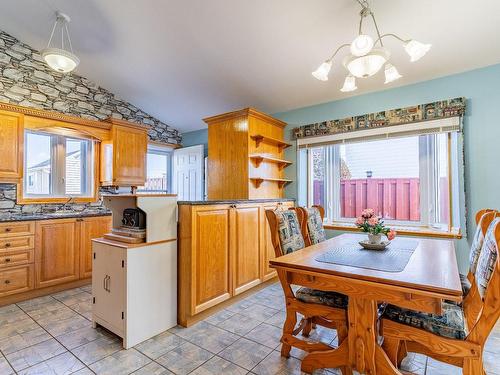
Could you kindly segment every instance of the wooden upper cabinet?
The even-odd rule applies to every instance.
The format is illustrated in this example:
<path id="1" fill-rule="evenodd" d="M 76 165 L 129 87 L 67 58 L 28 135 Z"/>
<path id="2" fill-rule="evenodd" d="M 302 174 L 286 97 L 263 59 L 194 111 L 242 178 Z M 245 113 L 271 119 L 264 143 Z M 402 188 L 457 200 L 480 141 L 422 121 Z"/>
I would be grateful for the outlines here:
<path id="1" fill-rule="evenodd" d="M 230 238 L 229 225 L 231 209 L 228 205 L 216 205 L 214 206 L 202 206 L 193 208 L 193 226 L 194 234 L 192 238 L 193 244 L 193 257 L 196 261 L 192 265 L 193 267 L 191 275 L 194 289 L 192 312 L 198 313 L 231 297 L 230 278 Z"/>
<path id="2" fill-rule="evenodd" d="M 37 288 L 55 285 L 79 279 L 79 222 L 75 219 L 55 219 L 55 220 L 36 221 L 35 249 L 35 287 Z"/>
<path id="3" fill-rule="evenodd" d="M 99 238 L 105 234 L 110 232 L 112 227 L 112 221 L 111 216 L 104 216 L 100 217 L 92 217 L 84 218 L 80 223 L 80 278 L 88 278 L 92 276 L 92 239 Z"/>
<path id="4" fill-rule="evenodd" d="M 236 205 L 232 211 L 232 219 L 230 224 L 233 255 L 233 295 L 239 294 L 260 283 L 260 277 L 261 269 L 259 245 L 259 233 L 261 226 L 259 222 L 261 218 L 258 204 L 250 205 Z"/>
<path id="5" fill-rule="evenodd" d="M 146 180 L 146 161 L 148 137 L 147 134 L 148 127 L 131 123 L 122 120 L 110 119 L 105 121 L 112 122 L 111 135 L 111 140 L 101 142 L 101 182 L 103 185 L 126 186 L 143 186 Z"/>
<path id="6" fill-rule="evenodd" d="M 23 153 L 24 135 L 23 129 L 24 115 L 19 113 L 3 111 L 0 111 L 0 149 L 2 154 L 0 160 L 0 182 L 17 182 L 22 178 L 23 164 Z"/>

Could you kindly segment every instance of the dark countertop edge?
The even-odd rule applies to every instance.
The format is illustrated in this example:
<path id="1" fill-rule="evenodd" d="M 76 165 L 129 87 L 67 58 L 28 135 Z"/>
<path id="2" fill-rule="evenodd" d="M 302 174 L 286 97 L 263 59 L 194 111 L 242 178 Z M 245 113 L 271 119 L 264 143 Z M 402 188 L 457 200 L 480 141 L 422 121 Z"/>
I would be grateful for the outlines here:
<path id="1" fill-rule="evenodd" d="M 216 200 L 194 201 L 177 201 L 178 205 L 204 205 L 225 204 L 242 204 L 249 203 L 247 204 L 256 203 L 279 202 L 286 202 L 295 201 L 295 198 L 267 198 L 265 199 L 247 199 L 225 200 Z"/>
<path id="2" fill-rule="evenodd" d="M 58 219 L 79 218 L 92 217 L 107 216 L 111 216 L 111 212 L 98 212 L 94 213 L 80 213 L 59 215 L 49 214 L 20 215 L 12 215 L 12 217 L 0 217 L 0 223 L 8 222 L 27 221 L 49 220 Z"/>

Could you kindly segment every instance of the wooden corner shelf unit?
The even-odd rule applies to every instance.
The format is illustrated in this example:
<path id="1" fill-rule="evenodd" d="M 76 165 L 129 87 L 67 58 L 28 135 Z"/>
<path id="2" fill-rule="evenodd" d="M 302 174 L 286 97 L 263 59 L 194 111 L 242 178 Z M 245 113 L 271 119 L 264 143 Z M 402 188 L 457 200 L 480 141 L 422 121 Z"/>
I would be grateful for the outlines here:
<path id="1" fill-rule="evenodd" d="M 283 187 L 289 182 L 284 175 L 284 168 L 293 163 L 284 159 L 284 150 L 292 145 L 283 140 L 286 123 L 252 108 L 247 108 L 237 111 L 223 114 L 204 119 L 208 126 L 208 188 L 208 199 L 212 200 L 229 199 L 283 198 Z"/>

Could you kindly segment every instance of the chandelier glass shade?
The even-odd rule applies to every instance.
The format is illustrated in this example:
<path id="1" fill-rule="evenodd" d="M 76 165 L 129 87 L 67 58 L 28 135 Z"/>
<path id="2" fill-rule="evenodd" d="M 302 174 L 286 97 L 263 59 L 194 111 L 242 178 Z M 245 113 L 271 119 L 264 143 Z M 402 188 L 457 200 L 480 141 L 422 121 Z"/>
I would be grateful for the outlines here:
<path id="1" fill-rule="evenodd" d="M 359 30 L 358 35 L 350 44 L 344 44 L 337 48 L 330 58 L 321 64 L 312 74 L 317 79 L 323 81 L 328 81 L 328 76 L 332 67 L 332 62 L 339 51 L 348 46 L 351 52 L 343 58 L 343 65 L 348 72 L 341 90 L 343 92 L 349 92 L 357 89 L 356 82 L 356 78 L 368 78 L 378 73 L 384 65 L 385 84 L 391 83 L 402 77 L 394 65 L 389 62 L 391 54 L 384 46 L 383 39 L 387 37 L 392 37 L 402 42 L 406 52 L 410 57 L 410 62 L 415 62 L 424 56 L 431 49 L 431 44 L 427 44 L 419 42 L 413 39 L 403 39 L 393 33 L 381 35 L 374 15 L 368 4 L 367 0 L 356 0 L 362 7 L 360 14 Z M 363 34 L 362 29 L 363 19 L 369 16 L 372 20 L 377 34 L 377 39 L 375 40 L 369 35 Z"/>
<path id="2" fill-rule="evenodd" d="M 79 64 L 80 60 L 73 52 L 71 41 L 67 25 L 70 21 L 69 16 L 58 11 L 56 14 L 56 19 L 46 48 L 40 51 L 41 56 L 50 68 L 60 73 L 68 73 L 74 70 Z M 61 43 L 61 48 L 55 47 L 51 47 L 51 43 L 55 32 L 58 27 L 60 27 Z M 70 49 L 65 49 L 65 38 Z"/>

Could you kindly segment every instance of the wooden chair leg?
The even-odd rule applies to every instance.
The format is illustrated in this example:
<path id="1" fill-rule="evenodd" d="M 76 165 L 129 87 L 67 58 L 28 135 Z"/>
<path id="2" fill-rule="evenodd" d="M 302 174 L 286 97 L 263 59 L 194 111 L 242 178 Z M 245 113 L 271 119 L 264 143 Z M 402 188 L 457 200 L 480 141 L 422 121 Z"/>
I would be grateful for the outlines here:
<path id="1" fill-rule="evenodd" d="M 338 345 L 340 348 L 341 343 L 348 338 L 348 328 L 346 324 L 339 324 L 337 327 Z M 347 366 L 343 366 L 340 368 L 343 375 L 352 375 L 353 373 L 351 368 Z"/>
<path id="2" fill-rule="evenodd" d="M 402 361 L 406 358 L 407 354 L 408 354 L 406 341 L 400 341 L 399 347 L 397 355 L 397 365 L 396 367 L 400 368 Z"/>
<path id="3" fill-rule="evenodd" d="M 482 356 L 478 357 L 480 358 L 474 358 L 468 357 L 464 358 L 463 367 L 463 374 L 466 375 L 480 374 L 484 374 L 485 372 L 483 367 Z"/>
<path id="4" fill-rule="evenodd" d="M 296 312 L 289 309 L 287 309 L 286 315 L 286 319 L 284 323 L 283 330 L 283 334 L 292 334 L 294 330 L 295 326 L 297 322 L 297 317 Z M 289 358 L 290 355 L 291 345 L 282 341 L 281 356 L 288 358 Z"/>
<path id="5" fill-rule="evenodd" d="M 302 331 L 302 335 L 305 337 L 309 337 L 310 333 L 312 329 L 312 318 L 306 318 L 306 323 Z"/>
<path id="6" fill-rule="evenodd" d="M 393 338 L 385 337 L 383 343 L 382 347 L 386 354 L 392 364 L 396 367 L 398 366 L 399 352 L 401 344 L 400 340 Z"/>

